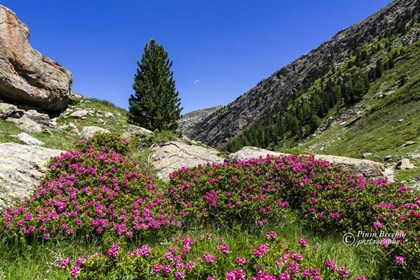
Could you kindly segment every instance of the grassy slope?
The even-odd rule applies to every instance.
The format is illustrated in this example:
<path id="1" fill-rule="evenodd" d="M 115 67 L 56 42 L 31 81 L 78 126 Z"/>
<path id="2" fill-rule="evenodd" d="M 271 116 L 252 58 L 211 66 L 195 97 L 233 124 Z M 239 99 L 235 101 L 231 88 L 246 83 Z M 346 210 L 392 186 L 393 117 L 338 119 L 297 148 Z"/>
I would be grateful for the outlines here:
<path id="1" fill-rule="evenodd" d="M 299 148 L 313 153 L 338 155 L 361 158 L 364 153 L 373 153 L 368 159 L 383 162 L 385 156 L 392 155 L 393 162 L 414 153 L 420 153 L 420 51 L 420 41 L 410 47 L 404 57 L 393 69 L 386 71 L 382 77 L 371 84 L 370 89 L 358 106 L 363 112 L 364 117 L 348 128 L 343 125 L 330 128 L 316 137 L 307 140 L 300 144 Z M 396 175 L 401 179 L 406 179 L 420 176 L 420 168 L 400 172 Z M 395 83 L 404 75 L 410 76 L 410 80 L 404 85 L 398 88 Z M 401 146 L 408 141 L 416 141 L 414 145 L 403 147 Z M 411 160 L 415 165 L 420 166 L 420 160 Z M 382 98 L 379 97 L 379 93 L 388 93 L 389 95 Z"/>
<path id="2" fill-rule="evenodd" d="M 71 109 L 81 108 L 82 109 L 93 109 L 95 113 L 83 120 L 61 115 L 57 120 L 58 126 L 63 126 L 73 122 L 80 131 L 85 126 L 97 126 L 109 129 L 114 132 L 121 133 L 123 132 L 126 121 L 126 110 L 117 107 L 110 102 L 94 99 L 84 99 L 75 101 L 68 107 Z M 50 128 L 49 129 L 53 135 L 44 132 L 38 133 L 27 133 L 45 143 L 44 147 L 67 150 L 72 148 L 72 143 L 80 138 L 76 133 L 72 133 L 70 128 L 61 131 Z M 13 124 L 0 119 L 0 143 L 10 142 L 21 143 L 13 136 L 23 132 Z M 110 112 L 114 114 L 114 117 L 108 118 L 103 116 L 105 112 Z M 102 124 L 97 121 L 101 118 L 106 122 Z M 99 117 L 95 114 L 98 113 L 103 117 Z"/>

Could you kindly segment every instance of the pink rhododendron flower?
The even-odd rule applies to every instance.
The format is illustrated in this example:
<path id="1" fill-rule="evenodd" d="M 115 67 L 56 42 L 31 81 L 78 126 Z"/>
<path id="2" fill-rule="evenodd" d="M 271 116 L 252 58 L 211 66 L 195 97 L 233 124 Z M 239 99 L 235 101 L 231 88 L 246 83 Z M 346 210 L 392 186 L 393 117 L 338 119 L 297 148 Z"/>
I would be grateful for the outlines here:
<path id="1" fill-rule="evenodd" d="M 402 256 L 396 256 L 395 261 L 395 263 L 400 264 L 398 265 L 403 265 L 405 262 L 405 258 Z"/>
<path id="2" fill-rule="evenodd" d="M 118 244 L 114 243 L 111 247 L 107 252 L 107 255 L 110 257 L 117 257 L 118 255 L 118 254 L 120 247 Z"/>
<path id="3" fill-rule="evenodd" d="M 160 272 L 161 268 L 161 265 L 159 264 L 156 264 L 152 265 L 152 274 L 156 274 Z"/>
<path id="4" fill-rule="evenodd" d="M 338 268 L 334 261 L 330 259 L 327 259 L 325 263 L 326 267 L 330 270 L 334 272 L 335 272 L 339 269 Z"/>
<path id="5" fill-rule="evenodd" d="M 75 266 L 71 268 L 70 271 L 70 275 L 74 278 L 76 278 L 81 271 L 80 267 L 79 266 Z"/>
<path id="6" fill-rule="evenodd" d="M 176 271 L 175 274 L 175 279 L 177 280 L 185 278 L 185 275 L 183 271 Z"/>
<path id="7" fill-rule="evenodd" d="M 70 265 L 71 265 L 71 260 L 68 258 L 62 258 L 60 262 L 60 266 L 61 268 L 65 268 Z"/>
<path id="8" fill-rule="evenodd" d="M 299 240 L 299 244 L 303 246 L 307 246 L 307 240 L 304 238 L 300 238 Z"/>
<path id="9" fill-rule="evenodd" d="M 246 258 L 244 257 L 237 257 L 235 261 L 239 266 L 244 266 L 246 263 Z"/>
<path id="10" fill-rule="evenodd" d="M 350 275 L 347 269 L 343 267 L 341 267 L 339 271 L 339 276 L 346 279 L 350 277 Z"/>
<path id="11" fill-rule="evenodd" d="M 259 258 L 263 257 L 266 252 L 270 249 L 270 246 L 267 244 L 260 244 L 257 249 L 254 250 L 253 253 L 255 257 Z"/>
<path id="12" fill-rule="evenodd" d="M 230 247 L 226 244 L 222 245 L 217 246 L 217 248 L 223 253 L 228 253 L 230 249 Z"/>
<path id="13" fill-rule="evenodd" d="M 379 222 L 377 221 L 373 223 L 373 227 L 376 229 L 380 229 L 384 226 Z"/>

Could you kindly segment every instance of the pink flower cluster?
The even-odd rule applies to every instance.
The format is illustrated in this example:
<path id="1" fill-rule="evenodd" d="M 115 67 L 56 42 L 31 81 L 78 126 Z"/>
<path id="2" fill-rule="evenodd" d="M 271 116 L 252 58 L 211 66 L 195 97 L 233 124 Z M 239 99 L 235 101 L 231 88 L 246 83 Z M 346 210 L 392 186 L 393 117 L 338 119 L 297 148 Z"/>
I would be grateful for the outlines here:
<path id="1" fill-rule="evenodd" d="M 262 258 L 265 254 L 266 252 L 270 250 L 270 245 L 268 244 L 260 244 L 253 252 L 254 256 L 257 258 Z"/>
<path id="2" fill-rule="evenodd" d="M 98 267 L 106 266 L 107 273 L 118 273 L 114 271 L 120 269 L 119 273 L 125 273 L 131 269 L 124 269 L 125 263 L 142 265 L 142 269 L 136 269 L 134 274 L 129 277 L 139 279 L 158 277 L 163 277 L 173 279 L 196 279 L 197 277 L 211 279 L 241 280 L 246 279 L 304 279 L 321 280 L 332 273 L 343 279 L 349 278 L 350 274 L 346 268 L 337 266 L 333 260 L 328 259 L 323 267 L 307 266 L 313 260 L 304 255 L 309 251 L 301 247 L 302 252 L 293 252 L 288 250 L 287 246 L 279 244 L 277 240 L 271 239 L 272 244 L 260 244 L 246 256 L 235 255 L 230 249 L 229 244 L 216 245 L 224 239 L 215 237 L 210 234 L 205 234 L 196 241 L 195 239 L 174 237 L 166 251 L 157 250 L 153 252 L 150 246 L 144 245 L 132 252 L 126 252 L 117 244 L 113 244 L 108 250 L 105 258 L 98 253 L 86 258 L 78 258 L 73 267 L 69 259 L 63 259 L 61 267 L 69 272 L 72 277 L 88 278 L 94 276 Z M 190 250 L 184 254 L 180 252 L 187 246 L 196 252 L 205 251 L 198 259 Z M 367 279 L 360 275 L 357 280 Z M 209 251 L 209 245 L 214 249 Z M 274 235 L 275 231 L 268 234 Z M 273 273 L 273 267 L 277 272 Z M 228 252 L 233 254 L 225 254 Z"/>
<path id="3" fill-rule="evenodd" d="M 145 173 L 140 173 L 136 168 L 136 164 L 126 159 L 119 154 L 109 154 L 89 150 L 84 153 L 73 151 L 66 152 L 51 160 L 50 170 L 29 199 L 21 205 L 7 207 L 2 211 L 0 221 L 7 233 L 20 232 L 27 236 L 38 236 L 47 240 L 53 236 L 57 238 L 64 238 L 70 235 L 92 233 L 101 234 L 107 231 L 117 235 L 132 238 L 136 234 L 143 234 L 149 231 L 181 227 L 181 214 L 174 213 L 171 200 L 167 195 L 158 191 L 151 176 Z"/>

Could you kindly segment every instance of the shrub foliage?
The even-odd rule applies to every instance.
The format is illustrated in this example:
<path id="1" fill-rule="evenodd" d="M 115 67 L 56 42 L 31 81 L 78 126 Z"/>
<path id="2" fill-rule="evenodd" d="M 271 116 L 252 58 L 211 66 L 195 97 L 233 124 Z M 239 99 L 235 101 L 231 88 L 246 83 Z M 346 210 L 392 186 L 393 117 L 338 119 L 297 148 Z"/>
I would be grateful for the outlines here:
<path id="1" fill-rule="evenodd" d="M 392 277 L 415 277 L 419 266 L 420 196 L 403 186 L 388 183 L 384 180 L 366 180 L 341 167 L 322 160 L 315 160 L 313 156 L 270 156 L 233 163 L 227 162 L 223 164 L 208 163 L 191 168 L 182 168 L 170 175 L 170 182 L 157 188 L 157 181 L 134 162 L 119 154 L 126 151 L 128 143 L 114 134 L 96 136 L 92 139 L 78 144 L 79 151 L 69 151 L 49 161 L 49 170 L 31 196 L 21 203 L 1 209 L 0 222 L 0 235 L 12 241 L 27 242 L 42 240 L 99 236 L 107 244 L 149 236 L 166 237 L 178 230 L 210 225 L 224 227 L 250 229 L 257 234 L 273 223 L 280 224 L 286 219 L 285 208 L 296 211 L 307 228 L 319 235 L 367 232 L 376 234 Z M 142 251 L 125 253 L 115 244 L 105 256 L 95 256 L 72 267 L 71 273 L 90 280 L 89 271 L 101 271 L 105 273 L 127 273 L 134 277 L 148 277 L 152 274 L 157 277 L 183 278 L 186 274 L 196 278 L 211 276 L 213 270 L 204 259 L 208 259 L 214 252 L 202 256 L 196 268 L 187 269 L 189 261 L 197 261 L 185 257 L 189 251 L 175 253 L 180 255 L 179 261 L 174 261 L 161 252 L 151 253 L 151 257 Z M 246 267 L 235 267 L 224 257 L 217 257 L 218 265 L 231 271 L 218 269 L 217 276 L 244 273 L 258 277 L 286 272 L 301 277 L 310 266 L 298 265 L 302 268 L 293 274 L 289 263 L 284 264 L 275 271 L 268 268 L 279 255 L 274 255 L 266 262 L 261 260 Z M 341 277 L 339 270 L 330 263 L 327 267 L 333 267 L 331 277 Z M 287 250 L 279 247 L 276 254 L 288 254 Z M 230 250 L 222 244 L 217 244 L 220 250 Z M 170 272 L 164 272 L 164 266 L 170 266 Z M 257 258 L 255 254 L 247 259 Z"/>

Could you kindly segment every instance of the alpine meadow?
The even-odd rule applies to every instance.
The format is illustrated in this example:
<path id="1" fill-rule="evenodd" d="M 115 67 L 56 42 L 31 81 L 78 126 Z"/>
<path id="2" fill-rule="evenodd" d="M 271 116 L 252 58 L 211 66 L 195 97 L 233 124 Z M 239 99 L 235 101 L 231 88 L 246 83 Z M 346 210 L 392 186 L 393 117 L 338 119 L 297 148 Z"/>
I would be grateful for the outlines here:
<path id="1" fill-rule="evenodd" d="M 105 2 L 100 8 L 96 3 L 76 1 L 65 3 L 43 3 L 46 16 L 33 4 L 15 1 L 0 7 L 0 279 L 127 279 L 281 280 L 302 279 L 403 280 L 420 279 L 420 0 L 395 0 L 372 15 L 340 31 L 329 40 L 284 66 L 278 63 L 278 70 L 226 105 L 207 104 L 204 109 L 182 112 L 192 104 L 218 97 L 203 90 L 210 85 L 215 89 L 225 86 L 211 75 L 223 76 L 227 83 L 235 78 L 223 62 L 244 57 L 262 23 L 273 34 L 285 31 L 271 17 L 277 8 L 287 21 L 294 5 L 275 1 L 257 4 L 234 1 L 227 3 L 165 3 L 166 9 L 149 1 Z M 74 89 L 88 61 L 92 92 L 75 93 Z M 50 46 L 47 53 L 69 63 L 73 72 L 33 48 L 29 40 L 36 47 Z M 241 16 L 245 6 L 260 12 L 259 5 L 274 8 L 255 18 Z M 274 62 L 254 57 L 246 61 L 252 69 Z M 126 93 L 119 92 L 113 83 L 124 74 Z M 269 52 L 268 36 L 255 53 Z M 304 0 L 302 16 L 312 13 Z M 339 7 L 350 11 L 353 6 L 344 1 Z M 78 39 L 71 38 L 70 17 Z M 230 40 L 239 34 L 245 35 L 238 44 Z M 108 90 L 113 91 L 112 99 L 102 100 Z M 314 11 L 326 3 L 311 2 Z M 123 97 L 126 105 L 121 107 L 113 105 Z M 38 32 L 39 26 L 50 27 L 44 34 Z M 100 55 L 86 55 L 92 47 Z M 229 56 L 219 57 L 219 50 L 226 50 Z M 45 46 L 32 38 L 42 36 Z M 186 92 L 194 88 L 194 101 Z M 300 29 L 294 18 L 295 32 Z M 79 62 L 72 55 L 76 51 Z"/>

